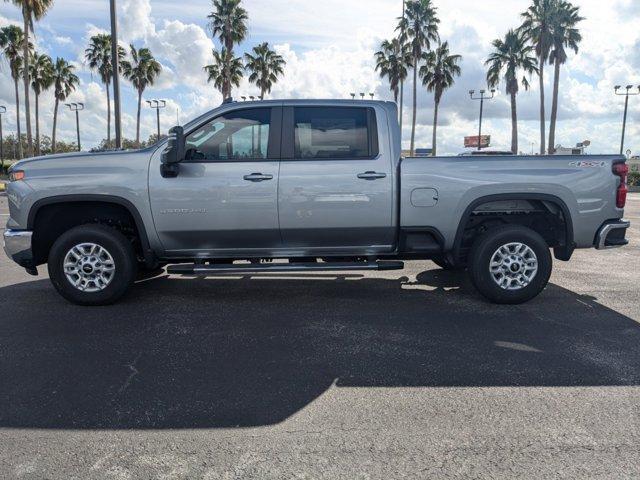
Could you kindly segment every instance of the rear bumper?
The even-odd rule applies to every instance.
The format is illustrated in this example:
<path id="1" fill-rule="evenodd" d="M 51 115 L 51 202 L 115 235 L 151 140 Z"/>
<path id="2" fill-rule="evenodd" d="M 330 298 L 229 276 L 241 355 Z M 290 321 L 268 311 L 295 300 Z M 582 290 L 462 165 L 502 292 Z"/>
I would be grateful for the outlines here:
<path id="1" fill-rule="evenodd" d="M 594 246 L 598 249 L 608 249 L 620 247 L 627 245 L 630 242 L 625 238 L 626 232 L 630 225 L 630 222 L 622 219 L 621 220 L 617 220 L 605 222 L 599 229 L 595 239 Z"/>
<path id="2" fill-rule="evenodd" d="M 32 248 L 32 241 L 33 231 L 17 230 L 6 229 L 3 235 L 4 243 L 4 250 L 9 258 L 10 258 L 21 266 L 28 269 L 35 269 Z"/>

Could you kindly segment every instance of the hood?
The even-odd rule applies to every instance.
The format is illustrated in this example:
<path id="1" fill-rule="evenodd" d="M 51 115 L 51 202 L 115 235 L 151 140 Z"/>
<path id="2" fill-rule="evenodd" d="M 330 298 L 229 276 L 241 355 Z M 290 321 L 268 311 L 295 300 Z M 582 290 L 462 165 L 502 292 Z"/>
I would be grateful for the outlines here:
<path id="1" fill-rule="evenodd" d="M 19 169 L 32 163 L 64 159 L 76 159 L 86 157 L 94 157 L 98 156 L 102 157 L 121 157 L 124 155 L 133 155 L 157 149 L 158 144 L 143 149 L 129 150 L 115 150 L 91 152 L 72 152 L 52 154 L 28 158 L 20 160 L 12 165 L 9 169 Z M 108 161 L 108 158 L 104 159 Z"/>

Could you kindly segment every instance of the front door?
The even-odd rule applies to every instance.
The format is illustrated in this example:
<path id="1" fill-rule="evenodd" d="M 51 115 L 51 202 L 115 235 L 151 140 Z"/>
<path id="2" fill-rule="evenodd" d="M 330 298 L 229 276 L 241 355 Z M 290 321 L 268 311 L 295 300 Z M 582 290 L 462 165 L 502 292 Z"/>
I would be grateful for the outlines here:
<path id="1" fill-rule="evenodd" d="M 250 108 L 232 111 L 212 119 L 190 132 L 186 132 L 186 159 L 179 166 L 179 175 L 175 178 L 162 178 L 158 168 L 152 168 L 150 176 L 150 199 L 155 225 L 161 242 L 168 256 L 221 256 L 243 254 L 251 255 L 281 247 L 277 211 L 278 165 L 281 107 L 269 108 Z"/>
<path id="2" fill-rule="evenodd" d="M 393 176 L 390 152 L 378 145 L 379 134 L 374 107 L 359 107 L 298 106 L 285 108 L 283 116 L 283 141 L 279 183 L 279 216 L 283 243 L 286 248 L 311 253 L 378 253 L 391 251 L 395 235 L 393 224 Z"/>

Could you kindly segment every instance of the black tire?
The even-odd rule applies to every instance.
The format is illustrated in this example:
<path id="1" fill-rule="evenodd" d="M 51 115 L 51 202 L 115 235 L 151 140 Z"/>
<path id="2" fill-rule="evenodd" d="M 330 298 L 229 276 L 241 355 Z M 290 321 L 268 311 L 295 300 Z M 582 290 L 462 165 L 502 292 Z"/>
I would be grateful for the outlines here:
<path id="1" fill-rule="evenodd" d="M 506 225 L 492 229 L 476 240 L 471 249 L 469 267 L 472 283 L 481 294 L 492 302 L 500 304 L 519 304 L 530 300 L 538 295 L 545 287 L 549 280 L 552 268 L 552 259 L 549 247 L 545 241 L 537 232 L 520 225 Z M 537 260 L 537 271 L 527 285 L 515 290 L 504 289 L 498 284 L 490 270 L 490 265 L 492 258 L 499 248 L 510 243 L 521 243 L 529 247 L 535 255 Z"/>
<path id="2" fill-rule="evenodd" d="M 463 270 L 464 267 L 455 264 L 450 261 L 447 256 L 438 256 L 431 259 L 431 261 L 444 270 L 452 271 L 456 271 Z"/>
<path id="3" fill-rule="evenodd" d="M 48 268 L 50 280 L 60 295 L 74 304 L 89 306 L 106 305 L 114 303 L 124 295 L 133 283 L 136 277 L 137 269 L 136 255 L 131 244 L 123 234 L 112 228 L 97 224 L 88 224 L 73 228 L 60 236 L 53 245 L 49 253 Z M 73 247 L 83 243 L 93 243 L 103 248 L 111 255 L 115 269 L 113 276 L 103 290 L 92 292 L 82 291 L 74 286 L 66 277 L 63 264 L 67 254 Z"/>

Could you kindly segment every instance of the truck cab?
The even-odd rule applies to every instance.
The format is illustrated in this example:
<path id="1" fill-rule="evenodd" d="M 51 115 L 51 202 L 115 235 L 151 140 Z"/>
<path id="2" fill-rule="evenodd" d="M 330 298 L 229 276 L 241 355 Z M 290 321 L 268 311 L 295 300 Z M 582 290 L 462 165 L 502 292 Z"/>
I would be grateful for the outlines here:
<path id="1" fill-rule="evenodd" d="M 167 255 L 178 258 L 197 256 L 226 258 L 274 256 L 373 255 L 392 252 L 396 246 L 397 217 L 396 172 L 399 159 L 386 118 L 395 118 L 395 106 L 378 102 L 362 102 L 358 105 L 348 102 L 267 102 L 257 103 L 230 103 L 214 114 L 199 119 L 184 127 L 180 141 L 184 143 L 184 159 L 176 163 L 177 169 L 174 174 L 163 174 L 161 166 L 167 155 L 159 149 L 151 160 L 149 179 L 150 204 L 159 241 Z"/>

